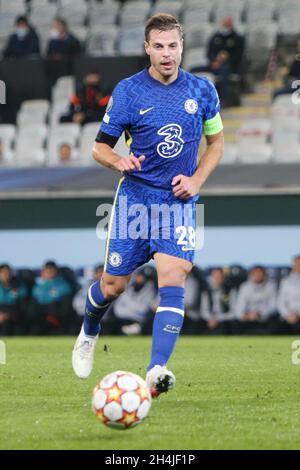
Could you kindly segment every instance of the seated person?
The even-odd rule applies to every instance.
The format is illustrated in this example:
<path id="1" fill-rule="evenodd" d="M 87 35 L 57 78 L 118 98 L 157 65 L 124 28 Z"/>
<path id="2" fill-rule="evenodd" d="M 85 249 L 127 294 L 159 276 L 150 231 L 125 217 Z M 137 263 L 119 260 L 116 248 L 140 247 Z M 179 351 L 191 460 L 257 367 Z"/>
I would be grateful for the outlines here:
<path id="1" fill-rule="evenodd" d="M 282 280 L 280 284 L 277 304 L 277 308 L 281 317 L 284 322 L 284 331 L 293 334 L 300 334 L 300 255 L 294 257 L 292 272 Z"/>
<path id="2" fill-rule="evenodd" d="M 63 334 L 68 332 L 73 313 L 71 304 L 72 294 L 72 288 L 59 273 L 58 267 L 54 261 L 48 261 L 43 266 L 40 279 L 38 279 L 32 291 L 32 299 L 30 311 L 31 322 L 30 329 L 30 334 Z"/>
<path id="3" fill-rule="evenodd" d="M 201 304 L 201 316 L 206 322 L 206 326 L 209 332 L 217 332 L 223 334 L 228 333 L 232 333 L 234 325 L 232 324 L 235 317 L 235 305 L 237 290 L 232 287 L 231 283 L 227 281 L 224 271 L 220 268 L 213 268 L 210 274 L 209 281 L 209 290 L 203 293 L 203 296 Z"/>
<path id="4" fill-rule="evenodd" d="M 59 145 L 58 150 L 57 160 L 57 164 L 68 166 L 69 165 L 73 165 L 79 162 L 77 151 L 74 149 L 72 147 L 69 143 L 64 142 Z"/>
<path id="5" fill-rule="evenodd" d="M 294 93 L 299 86 L 299 84 L 293 83 L 300 79 L 300 38 L 297 40 L 296 53 L 293 60 L 289 66 L 287 75 L 283 78 L 284 83 L 284 87 L 280 88 L 274 90 L 273 95 L 273 99 L 281 95 Z"/>
<path id="6" fill-rule="evenodd" d="M 221 27 L 210 39 L 208 44 L 207 57 L 209 61 L 209 71 L 213 73 L 216 77 L 216 87 L 222 101 L 226 103 L 229 100 L 230 96 L 229 84 L 232 74 L 238 75 L 240 74 L 244 51 L 244 38 L 235 31 L 232 17 L 228 16 L 222 19 L 221 23 Z"/>
<path id="7" fill-rule="evenodd" d="M 20 58 L 32 56 L 36 56 L 40 55 L 39 39 L 35 30 L 29 23 L 25 16 L 20 16 L 16 18 L 15 27 L 15 32 L 9 37 L 6 45 L 3 51 L 3 58 Z"/>
<path id="8" fill-rule="evenodd" d="M 157 306 L 157 287 L 153 279 L 147 275 L 147 267 L 138 269 L 134 274 L 126 290 L 114 302 L 103 324 L 103 331 L 107 334 L 124 334 L 128 335 L 143 334 L 149 334 L 149 323 L 152 331 L 153 316 Z"/>
<path id="9" fill-rule="evenodd" d="M 24 332 L 25 322 L 26 324 L 27 302 L 27 295 L 28 293 L 26 287 L 15 277 L 13 275 L 11 267 L 6 264 L 0 265 L 0 335 L 9 335 L 15 333 L 19 334 Z"/>
<path id="10" fill-rule="evenodd" d="M 62 116 L 60 120 L 61 123 L 72 122 L 82 124 L 90 122 L 97 122 L 101 121 L 105 113 L 108 102 L 110 97 L 104 87 L 101 81 L 101 75 L 97 72 L 92 72 L 85 75 L 83 82 L 79 87 L 77 93 L 72 97 L 68 113 Z"/>
<path id="11" fill-rule="evenodd" d="M 267 325 L 267 320 L 276 312 L 276 288 L 275 283 L 269 280 L 267 275 L 266 270 L 263 266 L 254 266 L 250 272 L 249 279 L 241 285 L 237 296 L 235 314 L 240 323 L 239 325 L 241 333 L 245 332 L 246 333 L 255 332 L 260 333 L 264 332 Z"/>
<path id="12" fill-rule="evenodd" d="M 55 60 L 59 60 L 67 58 L 71 58 L 80 53 L 81 49 L 80 41 L 69 31 L 67 23 L 64 19 L 60 18 L 56 18 L 53 22 L 52 28 L 50 34 L 50 38 L 48 43 L 46 55 L 51 59 Z"/>
<path id="13" fill-rule="evenodd" d="M 97 265 L 93 271 L 93 275 L 89 281 L 78 290 L 73 299 L 73 308 L 77 314 L 78 316 L 83 317 L 85 312 L 85 307 L 88 291 L 91 285 L 96 281 L 100 281 L 103 271 L 103 266 L 101 265 Z"/>

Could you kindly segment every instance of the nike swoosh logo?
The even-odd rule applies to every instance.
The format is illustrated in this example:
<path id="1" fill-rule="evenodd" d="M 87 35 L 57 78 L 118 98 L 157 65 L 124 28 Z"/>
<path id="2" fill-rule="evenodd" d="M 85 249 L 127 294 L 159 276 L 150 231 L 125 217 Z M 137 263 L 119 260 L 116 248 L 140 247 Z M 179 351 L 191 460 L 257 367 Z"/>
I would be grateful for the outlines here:
<path id="1" fill-rule="evenodd" d="M 143 115 L 154 108 L 155 107 L 150 107 L 150 108 L 143 110 L 141 109 L 139 112 L 140 115 Z"/>

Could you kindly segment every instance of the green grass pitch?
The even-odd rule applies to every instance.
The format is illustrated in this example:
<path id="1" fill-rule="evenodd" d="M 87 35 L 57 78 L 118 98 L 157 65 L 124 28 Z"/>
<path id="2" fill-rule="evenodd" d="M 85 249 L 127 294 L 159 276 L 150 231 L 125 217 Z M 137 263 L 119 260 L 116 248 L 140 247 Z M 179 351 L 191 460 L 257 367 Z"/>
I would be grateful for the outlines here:
<path id="1" fill-rule="evenodd" d="M 144 423 L 133 429 L 122 431 L 107 428 L 95 418 L 91 411 L 90 399 L 93 387 L 105 374 L 119 369 L 131 371 L 143 376 L 149 357 L 151 342 L 150 337 L 102 337 L 98 343 L 94 371 L 88 380 L 76 379 L 71 368 L 71 352 L 75 338 L 17 338 L 5 339 L 7 351 L 7 365 L 0 365 L 0 449 L 81 449 L 128 450 L 147 449 L 151 450 L 188 449 L 300 449 L 300 365 L 292 365 L 291 358 L 293 337 L 186 337 L 182 336 L 179 341 L 169 365 L 177 377 L 176 389 L 152 402 L 151 410 Z"/>

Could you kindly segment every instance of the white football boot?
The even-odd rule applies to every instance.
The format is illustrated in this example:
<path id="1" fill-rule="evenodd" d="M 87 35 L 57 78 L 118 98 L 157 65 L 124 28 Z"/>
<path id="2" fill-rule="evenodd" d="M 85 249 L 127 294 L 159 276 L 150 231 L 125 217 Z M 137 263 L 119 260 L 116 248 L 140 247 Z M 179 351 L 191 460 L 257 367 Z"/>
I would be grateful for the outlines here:
<path id="1" fill-rule="evenodd" d="M 88 336 L 84 333 L 83 324 L 80 333 L 75 343 L 72 355 L 72 363 L 73 369 L 76 375 L 80 378 L 84 379 L 88 377 L 92 371 L 93 365 L 94 352 L 96 344 L 98 339 L 98 335 L 94 337 Z"/>
<path id="2" fill-rule="evenodd" d="M 158 396 L 162 393 L 167 392 L 175 387 L 176 380 L 174 374 L 170 371 L 164 366 L 156 365 L 146 373 L 146 383 L 150 390 L 152 397 L 154 398 Z"/>

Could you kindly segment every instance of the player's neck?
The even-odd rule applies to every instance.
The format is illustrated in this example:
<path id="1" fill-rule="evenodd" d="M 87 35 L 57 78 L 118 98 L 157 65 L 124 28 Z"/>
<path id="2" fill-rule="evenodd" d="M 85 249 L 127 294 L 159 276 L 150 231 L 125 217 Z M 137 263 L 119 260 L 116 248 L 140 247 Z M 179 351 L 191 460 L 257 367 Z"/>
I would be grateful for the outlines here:
<path id="1" fill-rule="evenodd" d="M 172 75 L 168 77 L 165 77 L 158 72 L 153 66 L 149 66 L 151 67 L 147 70 L 152 78 L 156 80 L 165 85 L 168 85 L 174 82 L 178 77 L 179 73 L 179 69 L 177 68 L 176 72 Z"/>

